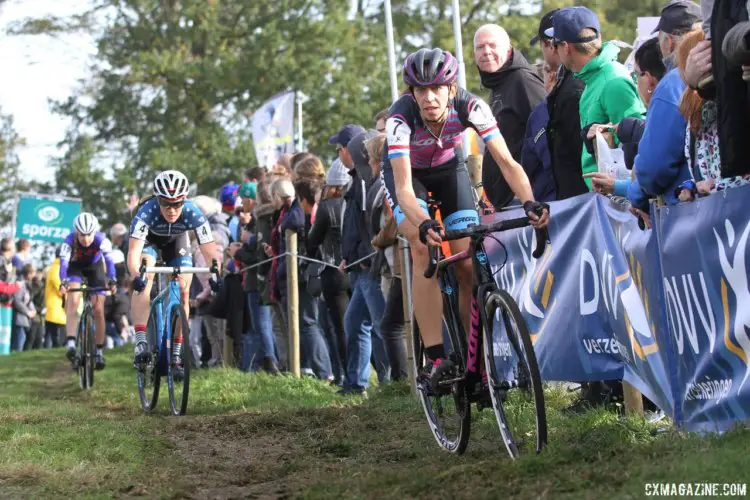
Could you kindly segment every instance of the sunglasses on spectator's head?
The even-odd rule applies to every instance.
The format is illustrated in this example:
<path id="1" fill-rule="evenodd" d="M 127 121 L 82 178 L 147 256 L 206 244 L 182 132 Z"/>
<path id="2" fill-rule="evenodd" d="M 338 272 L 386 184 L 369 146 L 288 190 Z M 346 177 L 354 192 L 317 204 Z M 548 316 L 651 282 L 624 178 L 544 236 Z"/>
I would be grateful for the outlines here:
<path id="1" fill-rule="evenodd" d="M 175 201 L 171 201 L 167 199 L 161 198 L 159 198 L 159 203 L 160 207 L 165 208 L 172 208 L 177 209 L 181 208 L 184 204 L 184 200 Z"/>

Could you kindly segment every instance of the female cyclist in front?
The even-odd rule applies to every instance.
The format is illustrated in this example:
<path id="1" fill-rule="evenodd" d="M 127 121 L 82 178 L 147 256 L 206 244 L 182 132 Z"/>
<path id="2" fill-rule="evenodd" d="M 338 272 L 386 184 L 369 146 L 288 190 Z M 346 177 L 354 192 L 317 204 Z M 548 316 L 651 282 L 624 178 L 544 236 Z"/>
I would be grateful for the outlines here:
<path id="1" fill-rule="evenodd" d="M 389 201 L 394 212 L 400 233 L 410 241 L 413 260 L 413 282 L 412 286 L 413 308 L 432 369 L 429 375 L 433 389 L 442 375 L 453 365 L 446 358 L 442 337 L 442 315 L 434 313 L 442 310 L 442 300 L 437 280 L 424 278 L 423 273 L 428 264 L 427 246 L 440 246 L 443 227 L 429 217 L 426 202 L 428 191 L 439 203 L 446 229 L 461 229 L 480 223 L 464 158 L 459 155 L 464 130 L 471 126 L 485 142 L 487 152 L 492 155 L 512 190 L 523 203 L 523 207 L 535 228 L 543 228 L 549 221 L 549 206 L 534 201 L 530 183 L 524 170 L 512 157 L 488 105 L 484 101 L 457 86 L 458 64 L 452 53 L 436 48 L 422 49 L 409 55 L 404 63 L 403 80 L 410 89 L 391 106 L 386 125 L 387 147 L 384 152 L 382 173 Z M 465 330 L 469 332 L 469 317 L 472 287 L 471 260 L 463 260 L 456 267 L 461 299 L 461 314 Z M 451 252 L 455 253 L 468 249 L 468 239 L 450 241 Z"/>

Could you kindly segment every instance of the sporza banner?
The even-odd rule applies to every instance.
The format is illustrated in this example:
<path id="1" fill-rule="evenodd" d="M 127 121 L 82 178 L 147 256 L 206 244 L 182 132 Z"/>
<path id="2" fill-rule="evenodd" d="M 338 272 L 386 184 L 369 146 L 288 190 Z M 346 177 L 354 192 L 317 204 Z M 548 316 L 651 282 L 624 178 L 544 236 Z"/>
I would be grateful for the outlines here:
<path id="1" fill-rule="evenodd" d="M 266 168 L 271 168 L 282 154 L 293 151 L 295 96 L 295 92 L 290 91 L 278 95 L 270 99 L 254 112 L 251 118 L 251 130 L 256 156 L 259 166 Z"/>
<path id="2" fill-rule="evenodd" d="M 721 431 L 750 418 L 750 391 L 748 361 L 750 354 L 750 290 L 747 262 L 750 211 L 743 202 L 750 194 L 750 187 L 729 190 L 692 203 L 652 210 L 653 229 L 641 230 L 628 208 L 601 195 L 589 194 L 551 204 L 550 244 L 541 260 L 533 260 L 534 234 L 530 227 L 496 234 L 484 243 L 499 286 L 513 293 L 529 327 L 544 380 L 589 381 L 624 378 L 665 411 L 676 423 L 690 430 Z M 497 363 L 512 366 L 512 359 L 499 357 L 511 351 L 503 346 L 493 346 Z M 520 208 L 496 214 L 492 218 L 512 218 L 522 216 Z"/>
<path id="3" fill-rule="evenodd" d="M 80 199 L 75 199 L 28 193 L 19 193 L 14 220 L 15 232 L 15 237 L 35 241 L 42 241 L 56 243 L 62 243 L 72 230 L 74 220 L 81 210 L 81 203 Z"/>

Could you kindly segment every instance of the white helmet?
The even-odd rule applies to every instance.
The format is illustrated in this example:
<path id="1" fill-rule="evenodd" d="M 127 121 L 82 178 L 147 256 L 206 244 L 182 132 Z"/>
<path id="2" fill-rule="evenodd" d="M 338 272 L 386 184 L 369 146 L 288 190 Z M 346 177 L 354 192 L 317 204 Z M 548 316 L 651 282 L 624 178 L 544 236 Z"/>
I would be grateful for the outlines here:
<path id="1" fill-rule="evenodd" d="M 82 212 L 75 218 L 74 223 L 74 228 L 76 232 L 86 235 L 91 234 L 97 231 L 99 227 L 98 219 L 92 214 L 87 212 Z"/>
<path id="2" fill-rule="evenodd" d="M 155 178 L 153 186 L 153 194 L 160 197 L 172 199 L 181 199 L 186 197 L 189 192 L 189 184 L 185 175 L 178 171 L 174 170 L 168 170 L 160 173 Z"/>

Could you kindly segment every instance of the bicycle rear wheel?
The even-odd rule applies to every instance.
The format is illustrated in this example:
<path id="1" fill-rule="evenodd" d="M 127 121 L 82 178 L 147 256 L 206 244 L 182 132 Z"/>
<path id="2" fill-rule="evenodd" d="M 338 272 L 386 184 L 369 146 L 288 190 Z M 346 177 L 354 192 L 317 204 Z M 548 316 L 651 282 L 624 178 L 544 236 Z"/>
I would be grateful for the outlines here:
<path id="1" fill-rule="evenodd" d="M 82 389 L 90 389 L 93 385 L 95 354 L 93 327 L 93 316 L 91 306 L 85 306 L 79 322 L 77 335 L 78 357 L 77 356 L 78 364 L 77 368 L 79 377 L 79 384 Z"/>
<path id="2" fill-rule="evenodd" d="M 445 392 L 434 393 L 427 375 L 428 369 L 425 365 L 424 348 L 418 328 L 415 323 L 413 344 L 417 378 L 417 388 L 424 411 L 432 433 L 438 444 L 445 450 L 452 453 L 462 454 L 467 447 L 470 435 L 471 413 L 469 396 L 465 376 L 465 360 L 466 344 L 457 307 L 452 307 L 450 299 L 444 296 L 443 321 L 443 328 L 447 330 L 453 349 L 449 356 L 455 365 L 454 372 L 447 377 L 452 381 L 445 388 Z"/>
<path id="3" fill-rule="evenodd" d="M 488 382 L 493 408 L 503 441 L 510 456 L 514 459 L 518 457 L 522 448 L 528 443 L 533 445 L 536 452 L 540 452 L 547 442 L 547 430 L 546 411 L 542 383 L 528 328 L 517 304 L 510 294 L 503 290 L 495 290 L 488 294 L 484 303 L 484 350 L 485 364 L 488 374 Z M 509 392 L 513 388 L 521 389 Z M 498 318 L 501 322 L 496 325 Z"/>
<path id="4" fill-rule="evenodd" d="M 158 321 L 157 310 L 162 305 L 152 305 L 147 324 L 147 332 L 148 348 L 151 353 L 151 358 L 148 364 L 137 371 L 137 381 L 141 405 L 144 411 L 151 412 L 157 405 L 159 394 L 161 375 L 159 371 L 160 367 L 159 360 L 159 334 L 161 326 Z"/>
<path id="5" fill-rule="evenodd" d="M 170 405 L 172 413 L 177 416 L 185 414 L 187 410 L 189 391 L 191 355 L 191 350 L 188 345 L 189 329 L 187 317 L 181 304 L 171 306 L 169 321 L 169 340 L 167 344 L 167 355 L 168 369 L 167 376 Z M 181 381 L 176 375 L 176 366 L 173 354 L 179 354 L 182 365 L 183 375 Z"/>

